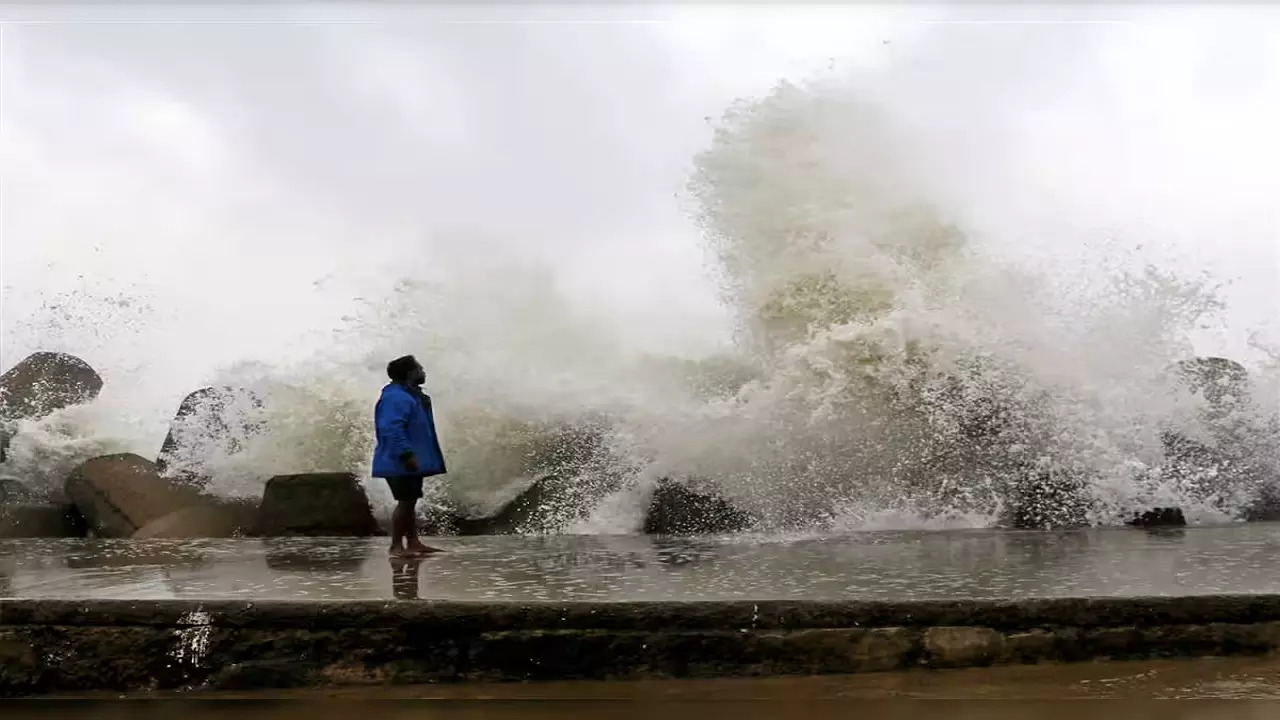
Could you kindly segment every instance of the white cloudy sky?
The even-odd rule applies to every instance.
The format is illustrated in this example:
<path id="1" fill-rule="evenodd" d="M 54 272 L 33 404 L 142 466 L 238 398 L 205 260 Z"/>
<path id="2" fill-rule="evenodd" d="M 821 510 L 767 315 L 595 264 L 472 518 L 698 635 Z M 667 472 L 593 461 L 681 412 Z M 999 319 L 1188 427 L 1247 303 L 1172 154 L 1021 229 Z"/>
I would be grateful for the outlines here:
<path id="1" fill-rule="evenodd" d="M 1118 238 L 1156 257 L 1232 279 L 1233 323 L 1276 333 L 1280 172 L 1280 14 L 1259 4 L 1227 11 L 1092 7 L 963 9 L 701 5 L 625 10 L 587 4 L 548 10 L 525 5 L 477 10 L 395 3 L 313 8 L 290 6 L 159 7 L 155 3 L 132 8 L 0 6 L 0 154 L 4 367 L 40 344 L 90 345 L 102 363 L 120 363 L 144 350 L 168 362 L 206 369 L 235 360 L 289 355 L 305 331 L 332 327 L 393 263 L 432 252 L 426 239 L 485 237 L 503 247 L 555 263 L 560 282 L 584 306 L 633 324 L 636 342 L 659 348 L 718 338 L 723 315 L 703 274 L 701 249 L 680 197 L 694 155 L 709 139 L 708 123 L 736 97 L 764 93 L 776 80 L 826 71 L 850 72 L 916 131 L 954 205 L 984 237 L 1013 253 L 1051 259 L 1078 255 L 1081 238 Z M 72 309 L 61 332 L 40 305 L 72 291 L 145 300 L 147 308 L 116 307 L 105 317 Z"/>

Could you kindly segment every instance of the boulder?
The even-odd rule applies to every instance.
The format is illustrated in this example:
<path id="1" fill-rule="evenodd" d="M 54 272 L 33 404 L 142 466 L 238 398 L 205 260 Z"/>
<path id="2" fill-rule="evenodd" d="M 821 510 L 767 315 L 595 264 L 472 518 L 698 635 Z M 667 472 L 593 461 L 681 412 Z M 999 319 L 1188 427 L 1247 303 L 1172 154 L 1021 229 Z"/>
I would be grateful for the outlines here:
<path id="1" fill-rule="evenodd" d="M 654 535 L 684 535 L 741 532 L 753 527 L 755 520 L 750 514 L 735 507 L 720 497 L 694 491 L 683 484 L 667 479 L 662 479 L 653 495 L 644 522 L 643 533 Z"/>
<path id="2" fill-rule="evenodd" d="M 460 530 L 460 525 L 472 529 L 467 518 L 450 505 L 425 502 L 418 505 L 417 524 L 419 534 L 425 536 L 450 536 L 462 534 Z M 485 534 L 483 533 L 467 533 L 471 534 Z M 389 531 L 389 524 L 385 530 Z"/>
<path id="3" fill-rule="evenodd" d="M 562 504 L 567 494 L 566 483 L 559 477 L 549 476 L 537 480 L 491 516 L 479 517 L 454 516 L 452 524 L 460 535 L 492 535 L 515 534 L 547 530 L 549 523 L 554 525 L 554 509 Z"/>
<path id="4" fill-rule="evenodd" d="M 0 477 L 0 505 L 28 503 L 36 499 L 37 493 L 16 478 Z"/>
<path id="5" fill-rule="evenodd" d="M 72 506 L 45 503 L 47 504 L 14 504 L 0 505 L 0 538 L 53 538 L 84 537 L 87 529 L 82 518 Z"/>
<path id="6" fill-rule="evenodd" d="M 460 509 L 448 501 L 441 503 L 421 503 L 418 509 L 418 527 L 420 534 L 430 536 L 452 536 L 505 535 L 526 533 L 553 532 L 561 526 L 566 518 L 579 515 L 576 495 L 569 484 L 557 476 L 548 476 L 533 481 L 489 514 L 477 514 L 474 509 L 469 512 Z"/>
<path id="7" fill-rule="evenodd" d="M 926 630 L 923 637 L 924 655 L 921 663 L 934 668 L 983 666 L 993 664 L 1005 653 L 1007 642 L 1005 635 L 993 629 L 984 627 L 931 627 Z"/>
<path id="8" fill-rule="evenodd" d="M 1077 475 L 1059 470 L 1044 468 L 1030 468 L 1020 475 L 1007 499 L 1006 525 L 1020 530 L 1055 530 L 1086 527 L 1089 523 L 1089 512 L 1091 504 L 1086 483 Z"/>
<path id="9" fill-rule="evenodd" d="M 150 522 L 133 534 L 133 539 L 224 538 L 240 537 L 253 534 L 257 517 L 257 504 L 233 503 L 212 503 L 192 506 L 180 509 Z"/>
<path id="10" fill-rule="evenodd" d="M 160 476 L 153 462 L 133 454 L 116 454 L 92 459 L 78 466 L 67 480 L 66 495 L 84 517 L 95 534 L 100 537 L 119 538 L 132 537 L 138 530 L 152 522 L 181 509 L 209 503 L 196 490 Z"/>
<path id="11" fill-rule="evenodd" d="M 569 522 L 586 516 L 593 504 L 600 486 L 593 486 L 591 480 L 576 479 L 571 481 L 556 475 L 549 475 L 535 480 L 489 515 L 471 515 L 451 507 L 433 506 L 420 515 L 422 534 L 441 535 L 457 534 L 465 536 L 560 532 Z"/>
<path id="12" fill-rule="evenodd" d="M 257 532 L 265 536 L 374 536 L 380 534 L 365 492 L 354 475 L 347 473 L 315 473 L 272 477 L 267 483 L 258 513 Z"/>
<path id="13" fill-rule="evenodd" d="M 1280 480 L 1273 478 L 1270 482 L 1263 484 L 1252 504 L 1244 510 L 1244 520 L 1254 522 L 1271 522 L 1280 521 Z"/>
<path id="14" fill-rule="evenodd" d="M 1211 407 L 1218 408 L 1235 405 L 1248 399 L 1251 392 L 1250 387 L 1251 383 L 1247 369 L 1235 361 L 1218 357 L 1199 357 L 1176 363 L 1174 372 L 1187 388 L 1194 392 L 1202 394 Z"/>
<path id="15" fill-rule="evenodd" d="M 183 399 L 171 423 L 156 460 L 157 467 L 162 475 L 197 486 L 204 486 L 209 481 L 200 463 L 200 459 L 218 455 L 229 455 L 239 451 L 245 438 L 259 431 L 259 425 L 253 416 L 263 405 L 261 399 L 250 391 L 229 387 L 208 387 L 191 393 Z"/>
<path id="16" fill-rule="evenodd" d="M 1129 526 L 1151 528 L 1185 527 L 1187 523 L 1183 511 L 1176 507 L 1162 507 L 1140 512 L 1135 512 L 1132 518 L 1126 522 Z"/>
<path id="17" fill-rule="evenodd" d="M 103 380 L 88 364 L 76 357 L 61 353 L 39 352 L 26 358 L 0 376 L 0 418 L 12 419 L 25 418 L 32 419 L 42 417 L 63 408 L 91 401 L 96 398 L 103 386 Z"/>

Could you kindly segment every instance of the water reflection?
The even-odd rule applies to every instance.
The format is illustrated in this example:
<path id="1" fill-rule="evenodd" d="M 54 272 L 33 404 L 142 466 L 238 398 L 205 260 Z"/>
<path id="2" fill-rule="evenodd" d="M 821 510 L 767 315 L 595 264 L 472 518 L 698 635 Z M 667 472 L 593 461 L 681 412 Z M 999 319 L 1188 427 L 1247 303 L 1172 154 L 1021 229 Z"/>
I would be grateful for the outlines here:
<path id="1" fill-rule="evenodd" d="M 1272 570 L 1280 544 L 1280 524 L 1255 524 L 1207 528 L 1148 530 L 1126 528 L 1081 532 L 893 532 L 801 537 L 656 538 L 637 536 L 582 536 L 441 538 L 434 543 L 449 551 L 410 563 L 389 561 L 382 539 L 292 539 L 205 541 L 0 541 L 0 592 L 9 597 L 236 598 L 273 599 L 371 599 L 404 598 L 536 601 L 700 599 L 895 599 L 1246 593 L 1280 593 L 1280 578 Z"/>
<path id="2" fill-rule="evenodd" d="M 390 561 L 392 569 L 392 594 L 395 599 L 407 600 L 420 598 L 420 574 L 424 558 L 392 558 Z"/>
<path id="3" fill-rule="evenodd" d="M 206 562 L 206 558 L 199 545 L 170 540 L 132 542 L 120 540 L 108 540 L 94 542 L 82 547 L 71 548 L 63 557 L 67 567 L 73 569 L 96 569 L 145 566 L 172 567 L 200 565 Z"/>
<path id="4" fill-rule="evenodd" d="M 338 575 L 359 573 L 373 550 L 369 545 L 330 544 L 302 544 L 289 539 L 266 539 L 261 542 L 265 552 L 266 567 L 271 570 L 333 573 Z"/>

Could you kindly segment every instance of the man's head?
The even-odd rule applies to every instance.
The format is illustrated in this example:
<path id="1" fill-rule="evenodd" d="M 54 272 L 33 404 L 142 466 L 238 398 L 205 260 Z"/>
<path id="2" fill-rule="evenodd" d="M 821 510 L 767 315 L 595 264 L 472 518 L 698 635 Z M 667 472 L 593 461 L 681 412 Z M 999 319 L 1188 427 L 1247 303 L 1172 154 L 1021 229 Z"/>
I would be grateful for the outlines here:
<path id="1" fill-rule="evenodd" d="M 424 369 L 412 355 L 408 355 L 396 359 L 390 362 L 387 367 L 387 374 L 391 381 L 405 385 L 420 386 L 424 384 L 426 378 Z"/>

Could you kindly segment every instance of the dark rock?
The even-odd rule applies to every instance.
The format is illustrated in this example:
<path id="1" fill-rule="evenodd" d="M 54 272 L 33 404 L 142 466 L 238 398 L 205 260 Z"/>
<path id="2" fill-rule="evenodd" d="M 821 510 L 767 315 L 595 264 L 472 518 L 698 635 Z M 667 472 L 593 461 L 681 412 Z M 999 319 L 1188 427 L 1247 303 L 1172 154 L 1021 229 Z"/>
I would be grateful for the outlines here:
<path id="1" fill-rule="evenodd" d="M 1269 522 L 1280 521 L 1280 478 L 1276 478 L 1262 484 L 1254 501 L 1244 512 L 1244 520 L 1252 522 Z"/>
<path id="2" fill-rule="evenodd" d="M 507 487 L 481 502 L 459 507 L 447 502 L 426 506 L 421 512 L 422 528 L 434 534 L 480 535 L 485 534 L 559 533 L 576 521 L 585 519 L 601 500 L 622 486 L 632 469 L 625 458 L 615 452 L 610 441 L 612 430 L 610 418 L 596 415 L 586 415 L 567 422 L 534 423 L 523 429 L 527 440 L 520 449 L 521 463 L 512 470 L 522 476 Z"/>
<path id="3" fill-rule="evenodd" d="M 456 535 L 470 536 L 554 532 L 560 529 L 570 519 L 582 516 L 587 506 L 582 495 L 572 483 L 557 476 L 547 476 L 533 482 L 490 515 L 474 515 L 448 504 L 435 504 L 424 507 L 419 512 L 420 530 L 422 534 L 439 536 Z"/>
<path id="4" fill-rule="evenodd" d="M 27 503 L 32 501 L 37 497 L 37 493 L 16 478 L 0 477 L 0 505 Z"/>
<path id="5" fill-rule="evenodd" d="M 1176 507 L 1166 507 L 1164 508 L 1156 508 L 1139 513 L 1135 512 L 1133 517 L 1126 523 L 1131 526 L 1147 528 L 1168 527 L 1185 527 L 1187 523 L 1183 511 Z"/>
<path id="6" fill-rule="evenodd" d="M 365 492 L 354 475 L 347 473 L 316 473 L 273 477 L 267 483 L 259 510 L 257 531 L 266 536 L 374 536 L 380 534 Z"/>
<path id="7" fill-rule="evenodd" d="M 0 538 L 55 538 L 84 537 L 87 530 L 84 520 L 72 506 L 49 504 L 9 504 L 0 506 Z"/>
<path id="8" fill-rule="evenodd" d="M 1247 400 L 1250 395 L 1250 379 L 1247 369 L 1235 361 L 1218 357 L 1199 357 L 1185 361 L 1181 361 L 1175 365 L 1175 372 L 1185 385 L 1194 392 L 1201 393 L 1212 407 L 1219 408 L 1225 405 L 1234 405 Z"/>
<path id="9" fill-rule="evenodd" d="M 203 487 L 209 480 L 201 465 L 201 459 L 215 455 L 230 455 L 239 451 L 245 439 L 261 430 L 260 423 L 252 416 L 264 406 L 261 399 L 251 392 L 229 387 L 210 387 L 193 392 L 182 401 L 172 421 L 156 460 L 157 467 L 162 475 Z"/>
<path id="10" fill-rule="evenodd" d="M 546 530 L 547 521 L 554 513 L 553 508 L 565 504 L 566 497 L 570 495 L 565 481 L 554 475 L 536 481 L 493 515 L 486 517 L 474 517 L 456 516 L 452 522 L 460 535 L 485 535 L 514 534 Z"/>
<path id="11" fill-rule="evenodd" d="M 1006 524 L 1016 529 L 1035 530 L 1067 529 L 1084 527 L 1089 524 L 1088 514 L 1091 504 L 1088 498 L 1086 484 L 1078 475 L 1060 471 L 1039 468 L 1023 473 L 1010 492 Z"/>
<path id="12" fill-rule="evenodd" d="M 424 502 L 418 506 L 417 523 L 420 535 L 441 537 L 461 534 L 458 526 L 467 522 L 466 518 L 450 505 Z"/>
<path id="13" fill-rule="evenodd" d="M 91 459 L 75 469 L 66 482 L 66 495 L 84 517 L 95 534 L 101 537 L 128 538 L 149 523 L 182 509 L 207 504 L 207 500 L 193 489 L 160 476 L 152 462 L 134 454 L 118 454 Z"/>
<path id="14" fill-rule="evenodd" d="M 693 491 L 683 484 L 667 479 L 662 479 L 652 497 L 644 522 L 643 530 L 644 534 L 682 535 L 742 532 L 755 525 L 755 518 L 748 513 L 735 507 L 720 497 Z"/>
<path id="15" fill-rule="evenodd" d="M 924 661 L 929 667 L 968 667 L 990 665 L 1006 654 L 1007 640 L 1005 635 L 993 629 L 982 627 L 934 627 L 926 630 L 923 636 L 925 654 Z"/>
<path id="16" fill-rule="evenodd" d="M 460 535 L 464 536 L 554 532 L 568 520 L 582 516 L 590 506 L 590 493 L 584 495 L 575 483 L 558 476 L 547 476 L 534 482 L 496 512 L 487 516 L 470 516 L 448 506 L 427 506 L 419 515 L 421 533 L 428 535 Z M 756 518 L 716 496 L 694 491 L 684 485 L 663 479 L 652 498 L 645 522 L 645 534 L 700 534 L 739 532 L 756 525 Z"/>
<path id="17" fill-rule="evenodd" d="M 228 538 L 245 536 L 254 534 L 257 517 L 257 503 L 229 502 L 211 503 L 193 506 L 180 509 L 150 522 L 139 529 L 132 537 L 138 539 L 183 538 Z"/>
<path id="18" fill-rule="evenodd" d="M 61 353 L 40 352 L 29 356 L 0 376 L 0 418 L 13 419 L 23 418 L 36 419 L 63 408 L 88 402 L 96 398 L 103 385 L 102 379 L 88 364 L 76 357 Z"/>

